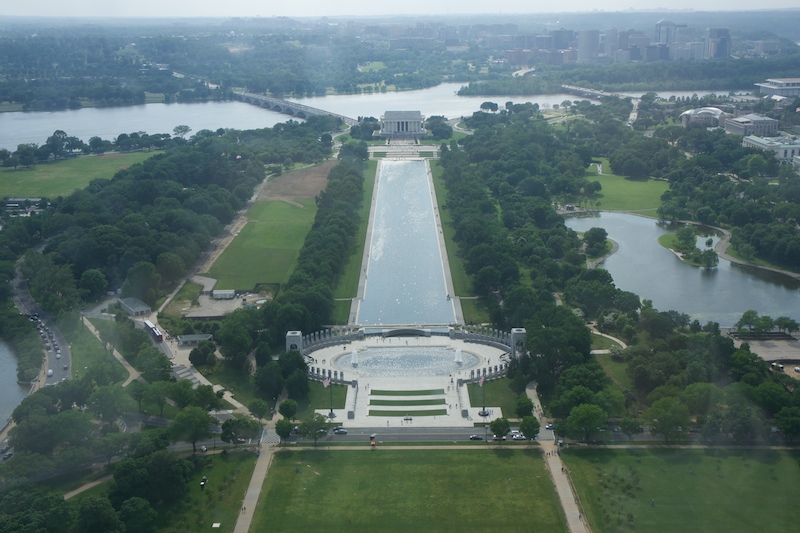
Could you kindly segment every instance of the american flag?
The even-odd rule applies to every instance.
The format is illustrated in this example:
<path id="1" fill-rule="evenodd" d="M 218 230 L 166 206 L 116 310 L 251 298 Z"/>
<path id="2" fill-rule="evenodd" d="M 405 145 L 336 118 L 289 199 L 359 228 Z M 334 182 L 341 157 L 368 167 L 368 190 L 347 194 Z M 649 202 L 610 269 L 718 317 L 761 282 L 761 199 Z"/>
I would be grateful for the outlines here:
<path id="1" fill-rule="evenodd" d="M 324 388 L 328 388 L 330 386 L 331 382 L 330 378 L 326 378 L 323 380 L 323 384 Z"/>
<path id="2" fill-rule="evenodd" d="M 485 377 L 486 376 L 482 375 L 479 382 L 479 386 L 482 387 L 484 385 Z"/>

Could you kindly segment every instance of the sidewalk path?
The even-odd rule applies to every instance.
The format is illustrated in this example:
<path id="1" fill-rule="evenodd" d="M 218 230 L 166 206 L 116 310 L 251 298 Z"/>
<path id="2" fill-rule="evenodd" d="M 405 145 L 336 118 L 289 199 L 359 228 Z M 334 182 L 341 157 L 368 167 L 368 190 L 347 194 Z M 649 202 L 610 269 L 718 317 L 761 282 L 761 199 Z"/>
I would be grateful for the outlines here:
<path id="1" fill-rule="evenodd" d="M 568 476 L 568 471 L 562 462 L 559 453 L 559 447 L 555 441 L 539 441 L 563 510 L 571 533 L 591 533 L 591 528 L 584 522 L 585 518 L 581 510 L 579 499 Z M 543 417 L 543 411 L 536 391 L 535 382 L 530 382 L 526 388 L 526 394 L 532 401 L 534 405 L 534 412 L 542 423 L 547 422 Z"/>
<path id="2" fill-rule="evenodd" d="M 128 386 L 131 382 L 140 378 L 140 373 L 130 365 L 116 349 L 112 349 L 113 356 L 118 360 L 128 373 L 128 377 L 122 386 L 124 387 Z M 81 317 L 81 321 L 93 335 L 103 342 L 99 332 L 89 320 L 82 316 Z"/>
<path id="3" fill-rule="evenodd" d="M 64 494 L 64 499 L 67 500 L 87 490 L 105 482 L 110 481 L 113 477 L 112 475 L 108 475 L 93 481 L 81 486 L 74 490 Z"/>
<path id="4" fill-rule="evenodd" d="M 234 533 L 248 533 L 259 499 L 261 490 L 272 460 L 274 451 L 273 446 L 269 445 L 260 447 L 259 455 L 246 493 L 242 505 L 242 510 L 237 521 L 234 529 Z"/>

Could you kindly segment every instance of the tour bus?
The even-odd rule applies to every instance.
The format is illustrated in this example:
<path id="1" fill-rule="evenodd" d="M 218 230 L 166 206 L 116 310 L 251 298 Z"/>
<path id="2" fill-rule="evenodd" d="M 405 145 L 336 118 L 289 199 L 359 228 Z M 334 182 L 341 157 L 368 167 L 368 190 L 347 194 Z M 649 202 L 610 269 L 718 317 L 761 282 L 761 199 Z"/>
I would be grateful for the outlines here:
<path id="1" fill-rule="evenodd" d="M 144 321 L 145 328 L 153 337 L 157 342 L 163 342 L 163 335 L 157 327 L 153 323 L 148 320 Z"/>

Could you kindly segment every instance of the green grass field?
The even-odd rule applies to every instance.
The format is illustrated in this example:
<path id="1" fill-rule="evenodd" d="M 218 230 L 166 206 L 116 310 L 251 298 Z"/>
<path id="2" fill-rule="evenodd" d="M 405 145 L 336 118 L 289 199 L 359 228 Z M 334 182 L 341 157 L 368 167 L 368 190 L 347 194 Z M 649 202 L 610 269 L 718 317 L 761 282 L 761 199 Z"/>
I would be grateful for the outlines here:
<path id="1" fill-rule="evenodd" d="M 159 514 L 158 532 L 163 533 L 181 533 L 187 531 L 233 531 L 255 464 L 256 456 L 249 452 L 233 452 L 224 457 L 219 454 L 207 456 L 211 464 L 194 473 L 189 481 L 189 494 L 186 500 L 170 506 L 157 507 Z M 209 478 L 206 488 L 201 490 L 199 484 L 203 474 Z M 221 523 L 220 529 L 211 529 L 212 523 Z"/>
<path id="2" fill-rule="evenodd" d="M 485 387 L 485 407 L 492 408 L 500 407 L 504 418 L 516 418 L 515 412 L 517 399 L 521 396 L 513 391 L 510 387 L 510 380 L 506 378 L 485 381 L 483 388 L 476 383 L 469 384 L 468 387 L 470 402 L 473 407 L 480 407 L 484 406 L 483 401 Z"/>
<path id="3" fill-rule="evenodd" d="M 400 411 L 389 410 L 369 409 L 369 416 L 392 417 L 401 417 L 414 416 L 418 417 L 444 415 L 447 415 L 447 409 L 432 409 L 428 410 L 416 409 L 408 409 Z"/>
<path id="4" fill-rule="evenodd" d="M 287 281 L 296 263 L 299 251 L 312 224 L 317 210 L 314 200 L 306 200 L 299 202 L 305 207 L 301 208 L 281 201 L 257 202 L 248 213 L 248 223 L 214 263 L 209 272 L 209 276 L 218 279 L 216 289 L 242 289 L 251 290 L 259 283 L 283 283 Z"/>
<path id="5" fill-rule="evenodd" d="M 66 338 L 71 350 L 71 371 L 74 378 L 79 378 L 85 370 L 96 365 L 101 362 L 108 362 L 117 368 L 121 378 L 117 383 L 122 383 L 129 376 L 116 359 L 104 349 L 102 342 L 81 323 L 76 315 L 67 315 L 58 320 L 57 325 Z"/>
<path id="6" fill-rule="evenodd" d="M 347 390 L 347 386 L 332 384 L 329 388 L 325 388 L 321 382 L 315 381 L 309 381 L 310 388 L 307 400 L 298 401 L 298 413 L 295 415 L 297 420 L 302 420 L 311 416 L 316 409 L 329 409 L 331 406 L 331 398 L 333 409 L 344 409 L 345 405 Z"/>
<path id="7" fill-rule="evenodd" d="M 385 63 L 380 61 L 372 61 L 360 66 L 360 70 L 363 72 L 373 72 L 382 70 L 386 68 Z"/>
<path id="8" fill-rule="evenodd" d="M 462 532 L 491 530 L 514 532 L 544 531 L 551 533 L 567 531 L 561 509 L 540 452 L 536 450 L 413 450 L 368 449 L 366 442 L 364 451 L 283 451 L 276 453 L 263 487 L 251 530 L 262 533 L 308 531 L 406 532 L 411 531 Z"/>
<path id="9" fill-rule="evenodd" d="M 418 396 L 433 395 L 444 394 L 444 389 L 413 390 L 384 390 L 374 389 L 370 391 L 370 395 L 381 396 Z"/>
<path id="10" fill-rule="evenodd" d="M 380 406 L 413 406 L 436 405 L 442 405 L 446 403 L 444 398 L 437 399 L 429 399 L 407 400 L 397 400 L 375 399 L 369 399 L 369 405 Z"/>
<path id="11" fill-rule="evenodd" d="M 606 374 L 622 390 L 634 390 L 633 381 L 628 374 L 628 363 L 619 363 L 611 359 L 611 354 L 598 354 L 593 356 L 602 367 Z M 592 335 L 592 338 L 596 337 L 598 335 Z"/>
<path id="12" fill-rule="evenodd" d="M 181 288 L 165 309 L 163 314 L 175 319 L 180 319 L 186 312 L 198 296 L 202 290 L 202 285 L 186 282 Z"/>
<path id="13" fill-rule="evenodd" d="M 655 216 L 655 210 L 659 207 L 661 195 L 668 189 L 668 182 L 647 179 L 637 180 L 611 174 L 611 167 L 607 159 L 602 158 L 603 174 L 598 176 L 596 166 L 592 164 L 586 172 L 586 177 L 591 181 L 599 181 L 603 188 L 595 197 L 601 202 L 600 208 L 604 210 L 649 211 Z"/>
<path id="14" fill-rule="evenodd" d="M 639 531 L 672 533 L 688 531 L 729 532 L 791 532 L 800 522 L 800 506 L 796 505 L 796 489 L 800 482 L 800 452 L 764 450 L 632 450 L 571 450 L 561 454 L 571 473 L 592 528 L 596 533 Z"/>
<path id="15" fill-rule="evenodd" d="M 0 169 L 0 197 L 41 197 L 54 198 L 67 195 L 78 189 L 83 189 L 93 180 L 102 178 L 109 179 L 118 171 L 145 160 L 161 152 L 153 151 L 151 152 L 139 152 L 80 157 L 41 164 L 30 170 L 21 167 L 17 170 L 11 169 Z"/>

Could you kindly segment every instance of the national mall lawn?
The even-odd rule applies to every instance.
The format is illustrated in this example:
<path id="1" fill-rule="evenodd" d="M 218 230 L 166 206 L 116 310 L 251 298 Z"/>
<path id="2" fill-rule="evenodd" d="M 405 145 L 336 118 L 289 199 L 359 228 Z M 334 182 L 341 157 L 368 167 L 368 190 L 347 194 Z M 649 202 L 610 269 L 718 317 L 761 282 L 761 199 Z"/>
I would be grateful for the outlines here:
<path id="1" fill-rule="evenodd" d="M 544 531 L 548 533 L 564 532 L 568 529 L 539 447 L 507 449 L 501 446 L 475 450 L 386 449 L 379 446 L 371 450 L 365 437 L 364 450 L 282 450 L 276 452 L 262 490 L 251 530 L 260 532 L 335 531 L 405 532 L 410 531 L 464 532 L 493 530 L 508 532 Z"/>
<path id="2" fill-rule="evenodd" d="M 118 171 L 145 160 L 162 151 L 151 151 L 149 152 L 134 152 L 116 153 L 93 156 L 84 156 L 37 164 L 33 169 L 27 169 L 21 166 L 16 170 L 9 168 L 0 169 L 0 197 L 46 197 L 51 199 L 61 196 L 67 196 L 76 190 L 85 188 L 93 179 L 111 179 Z"/>
<path id="3" fill-rule="evenodd" d="M 800 450 L 746 449 L 655 449 L 627 448 L 623 449 L 602 449 L 566 450 L 560 454 L 570 472 L 588 519 L 595 533 L 645 531 L 650 533 L 717 532 L 746 532 L 775 533 L 795 531 L 800 523 L 800 507 L 797 503 L 797 488 L 800 484 Z"/>

